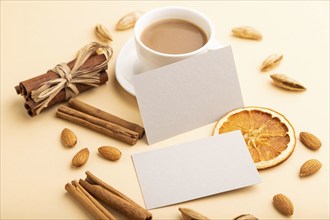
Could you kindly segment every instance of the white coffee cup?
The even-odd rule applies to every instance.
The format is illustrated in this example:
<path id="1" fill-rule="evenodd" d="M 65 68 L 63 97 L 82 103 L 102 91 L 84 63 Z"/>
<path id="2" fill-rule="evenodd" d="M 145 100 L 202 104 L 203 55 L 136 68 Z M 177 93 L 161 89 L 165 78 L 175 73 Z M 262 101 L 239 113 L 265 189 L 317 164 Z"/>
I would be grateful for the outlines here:
<path id="1" fill-rule="evenodd" d="M 187 58 L 204 53 L 210 50 L 220 48 L 221 46 L 215 39 L 215 31 L 214 27 L 212 23 L 206 16 L 199 12 L 188 8 L 172 6 L 168 7 L 157 8 L 150 11 L 146 13 L 140 17 L 135 25 L 134 30 L 134 36 L 136 48 L 137 55 L 142 66 L 144 70 L 148 70 L 152 69 L 176 62 Z M 146 46 L 141 40 L 141 36 L 144 30 L 152 24 L 163 19 L 178 19 L 185 20 L 196 25 L 204 31 L 207 37 L 207 42 L 200 48 L 194 51 L 188 53 L 178 54 L 168 54 L 159 52 L 151 49 Z"/>

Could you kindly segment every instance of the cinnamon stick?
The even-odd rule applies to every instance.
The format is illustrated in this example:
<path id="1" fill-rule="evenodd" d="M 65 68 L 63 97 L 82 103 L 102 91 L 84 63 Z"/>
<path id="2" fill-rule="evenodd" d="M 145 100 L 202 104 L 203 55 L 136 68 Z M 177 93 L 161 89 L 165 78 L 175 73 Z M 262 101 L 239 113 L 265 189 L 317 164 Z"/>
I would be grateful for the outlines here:
<path id="1" fill-rule="evenodd" d="M 139 135 L 138 133 L 125 128 L 110 122 L 106 121 L 76 110 L 67 106 L 61 105 L 56 112 L 56 116 L 62 118 L 91 129 L 99 132 L 119 140 L 129 144 L 134 145 L 138 141 Z"/>
<path id="2" fill-rule="evenodd" d="M 83 192 L 76 184 L 74 181 L 72 184 L 68 183 L 65 186 L 66 191 L 80 203 L 94 218 L 99 219 L 109 220 L 113 220 L 115 219 L 109 212 L 107 213 L 104 209 L 100 210 L 99 207 L 102 206 L 98 201 L 94 199 L 93 201 L 89 199 L 89 198 L 85 193 L 86 193 L 90 195 L 87 191 Z"/>
<path id="3" fill-rule="evenodd" d="M 131 203 L 135 205 L 133 206 L 139 207 L 141 207 L 140 206 L 128 197 L 106 183 L 98 178 L 89 171 L 87 171 L 85 172 L 86 176 L 87 176 L 85 180 L 89 183 L 92 184 L 96 184 L 101 186 L 107 190 L 118 196 Z"/>
<path id="4" fill-rule="evenodd" d="M 87 196 L 90 201 L 110 220 L 115 220 L 115 217 L 101 204 L 90 194 L 75 180 L 71 183 L 74 185 L 80 190 L 81 190 L 82 193 Z"/>
<path id="5" fill-rule="evenodd" d="M 143 216 L 145 216 L 145 219 L 152 219 L 152 214 L 128 197 L 122 193 L 106 183 L 94 175 L 89 171 L 87 171 L 85 172 L 86 176 L 86 182 L 90 183 L 91 184 L 98 185 L 102 187 L 108 191 L 128 202 L 137 209 L 144 213 Z"/>
<path id="6" fill-rule="evenodd" d="M 138 207 L 128 201 L 109 191 L 99 185 L 93 185 L 84 180 L 79 180 L 79 182 L 87 191 L 110 207 L 116 210 L 124 215 L 130 219 L 135 220 L 148 220 L 152 218 L 150 213 L 142 208 L 143 207 Z"/>
<path id="7" fill-rule="evenodd" d="M 144 133 L 144 128 L 134 123 L 125 120 L 109 113 L 94 107 L 75 98 L 71 98 L 68 103 L 69 106 L 77 110 L 96 117 L 119 125 L 123 127 L 136 132 L 139 133 L 139 137 L 140 139 L 143 137 Z"/>
<path id="8" fill-rule="evenodd" d="M 26 109 L 28 114 L 32 117 L 36 115 L 36 108 L 39 103 L 40 102 L 34 102 L 30 97 L 33 86 L 36 83 L 25 83 L 25 82 L 21 85 L 25 85 L 22 87 L 24 92 L 28 93 L 25 95 L 26 101 L 24 105 Z M 64 89 L 63 89 L 48 103 L 48 108 L 54 105 L 62 102 L 66 100 L 66 93 Z M 101 73 L 100 71 L 100 80 L 99 85 L 101 85 L 107 82 L 108 80 L 108 75 L 106 71 L 102 71 Z M 90 89 L 94 87 L 83 84 L 76 84 L 77 88 L 78 89 L 80 93 Z M 49 75 L 50 77 L 51 73 L 45 78 L 41 78 L 43 79 L 39 81 L 46 79 Z"/>

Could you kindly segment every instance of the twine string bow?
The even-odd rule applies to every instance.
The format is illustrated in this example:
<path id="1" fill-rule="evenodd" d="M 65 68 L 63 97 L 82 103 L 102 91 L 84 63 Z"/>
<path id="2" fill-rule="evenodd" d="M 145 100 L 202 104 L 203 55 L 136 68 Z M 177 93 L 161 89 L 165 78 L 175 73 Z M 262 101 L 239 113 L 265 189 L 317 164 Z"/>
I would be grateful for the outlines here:
<path id="1" fill-rule="evenodd" d="M 31 92 L 31 98 L 35 101 L 33 102 L 39 103 L 36 107 L 36 114 L 39 114 L 43 109 L 47 107 L 49 102 L 63 89 L 65 88 L 66 100 L 79 94 L 79 91 L 76 84 L 84 84 L 90 86 L 95 87 L 99 86 L 100 78 L 100 71 L 105 68 L 109 61 L 112 55 L 112 48 L 106 45 L 102 45 L 96 42 L 93 42 L 83 47 L 80 51 L 78 51 L 75 63 L 72 69 L 65 63 L 61 63 L 54 67 L 51 71 L 56 73 L 61 77 L 41 84 L 39 88 Z M 102 63 L 94 65 L 88 68 L 83 69 L 82 66 L 90 56 L 94 55 L 95 53 L 99 54 L 103 53 L 106 59 Z"/>

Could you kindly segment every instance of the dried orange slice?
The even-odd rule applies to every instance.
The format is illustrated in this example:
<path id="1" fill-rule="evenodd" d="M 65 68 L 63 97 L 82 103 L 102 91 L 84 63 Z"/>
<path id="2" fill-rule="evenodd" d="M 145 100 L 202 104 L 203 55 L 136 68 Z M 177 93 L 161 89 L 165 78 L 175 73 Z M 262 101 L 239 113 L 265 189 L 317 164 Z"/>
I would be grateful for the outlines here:
<path id="1" fill-rule="evenodd" d="M 259 107 L 246 107 L 233 110 L 229 112 L 225 115 L 217 122 L 212 135 L 216 135 L 236 130 L 241 130 L 246 143 L 257 169 L 263 169 L 275 166 L 289 158 L 295 148 L 296 142 L 295 132 L 293 127 L 287 119 L 281 114 L 271 109 Z"/>

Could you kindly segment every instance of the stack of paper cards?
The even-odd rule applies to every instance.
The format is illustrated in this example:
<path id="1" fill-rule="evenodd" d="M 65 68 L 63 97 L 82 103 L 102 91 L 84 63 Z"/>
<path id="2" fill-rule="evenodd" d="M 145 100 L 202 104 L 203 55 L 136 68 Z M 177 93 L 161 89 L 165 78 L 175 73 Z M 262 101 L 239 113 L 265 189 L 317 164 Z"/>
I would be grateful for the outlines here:
<path id="1" fill-rule="evenodd" d="M 227 46 L 204 54 L 137 75 L 133 80 L 139 107 L 146 132 L 148 143 L 152 144 L 157 142 L 216 121 L 223 115 L 230 110 L 244 106 L 231 47 Z M 256 184 L 261 181 L 240 131 L 235 131 L 221 135 L 208 137 L 200 140 L 185 143 L 174 146 L 133 155 L 132 157 L 147 209 L 150 209 L 170 205 Z"/>

